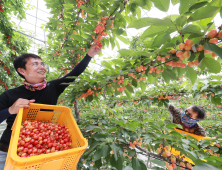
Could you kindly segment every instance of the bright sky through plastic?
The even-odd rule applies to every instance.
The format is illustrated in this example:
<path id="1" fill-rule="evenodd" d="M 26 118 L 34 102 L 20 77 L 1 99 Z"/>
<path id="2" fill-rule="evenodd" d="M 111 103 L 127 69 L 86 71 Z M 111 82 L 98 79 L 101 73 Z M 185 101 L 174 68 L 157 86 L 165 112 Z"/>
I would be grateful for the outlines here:
<path id="1" fill-rule="evenodd" d="M 45 47 L 46 44 L 45 44 L 47 32 L 44 31 L 41 27 L 42 25 L 47 23 L 49 20 L 47 19 L 51 16 L 49 8 L 47 10 L 44 0 L 29 0 L 28 2 L 32 7 L 32 9 L 26 11 L 26 19 L 18 20 L 14 17 L 12 17 L 12 21 L 14 21 L 15 25 L 14 29 L 18 30 L 20 27 L 24 31 L 20 31 L 25 34 L 36 38 L 37 39 L 33 39 L 33 44 L 30 50 L 28 51 L 31 53 L 37 53 L 38 48 L 41 46 L 41 47 Z M 148 11 L 141 9 L 141 17 L 163 18 L 169 15 L 176 14 L 180 15 L 179 14 L 179 4 L 173 6 L 171 3 L 168 12 L 163 12 L 154 7 L 149 11 Z M 111 46 L 101 50 L 103 55 L 99 57 L 95 56 L 93 61 L 96 63 L 91 62 L 89 65 L 90 70 L 101 70 L 102 68 L 100 65 L 101 61 L 108 57 L 114 57 L 118 55 L 118 48 L 116 47 L 112 50 Z M 139 34 L 145 30 L 147 28 L 136 29 L 130 28 L 125 29 L 127 33 L 127 37 L 130 38 Z M 219 14 L 217 14 L 217 15 L 214 19 L 215 26 L 218 27 L 222 23 Z M 129 45 L 124 44 L 123 42 L 117 39 L 119 43 L 120 47 L 120 49 L 128 49 Z"/>

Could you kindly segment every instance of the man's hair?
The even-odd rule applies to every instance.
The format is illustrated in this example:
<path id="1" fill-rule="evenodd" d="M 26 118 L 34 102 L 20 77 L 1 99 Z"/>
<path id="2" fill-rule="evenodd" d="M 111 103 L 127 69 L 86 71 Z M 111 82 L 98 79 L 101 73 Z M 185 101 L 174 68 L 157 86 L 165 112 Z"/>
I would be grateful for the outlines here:
<path id="1" fill-rule="evenodd" d="M 197 112 L 198 114 L 197 118 L 200 120 L 203 120 L 204 119 L 206 115 L 205 110 L 204 108 L 198 105 L 191 105 L 190 108 L 192 108 L 194 112 Z"/>
<path id="2" fill-rule="evenodd" d="M 15 58 L 13 63 L 14 65 L 14 67 L 17 72 L 21 77 L 25 79 L 25 77 L 21 74 L 19 73 L 17 69 L 20 68 L 22 68 L 26 70 L 26 66 L 25 66 L 27 62 L 27 59 L 30 58 L 37 58 L 41 59 L 39 56 L 31 53 L 23 53 L 23 54 Z"/>

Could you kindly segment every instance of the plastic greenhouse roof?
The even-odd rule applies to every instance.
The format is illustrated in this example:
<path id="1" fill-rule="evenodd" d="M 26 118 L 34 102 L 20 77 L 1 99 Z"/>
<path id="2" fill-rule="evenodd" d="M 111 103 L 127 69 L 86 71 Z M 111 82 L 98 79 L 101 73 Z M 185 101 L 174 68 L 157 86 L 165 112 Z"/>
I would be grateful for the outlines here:
<path id="1" fill-rule="evenodd" d="M 46 33 L 43 27 L 41 27 L 41 26 L 49 21 L 49 19 L 47 19 L 51 16 L 50 11 L 50 9 L 47 9 L 46 4 L 43 0 L 27 0 L 27 5 L 30 5 L 31 9 L 25 11 L 26 15 L 26 19 L 23 19 L 19 20 L 14 16 L 11 17 L 11 20 L 15 22 L 14 30 L 34 39 L 31 47 L 28 52 L 37 54 L 38 47 L 46 47 L 47 31 Z M 146 11 L 142 9 L 141 10 L 141 17 L 145 17 L 162 18 L 168 15 L 173 14 L 179 14 L 179 6 L 178 4 L 174 6 L 171 5 L 168 13 L 160 11 L 156 8 L 152 8 L 151 11 Z M 118 49 L 116 46 L 113 50 L 111 47 L 107 47 L 109 48 L 102 49 L 103 56 L 101 57 L 96 57 L 96 61 L 95 63 L 91 62 L 89 66 L 89 67 L 97 70 L 101 70 L 102 68 L 100 64 L 104 59 L 108 57 L 112 58 L 118 55 Z M 131 28 L 127 28 L 126 31 L 128 35 L 129 38 L 138 34 L 145 30 L 146 28 L 139 29 L 139 30 Z M 219 14 L 214 18 L 214 22 L 216 26 L 220 26 L 221 24 L 221 19 L 219 15 Z M 129 46 L 125 44 L 120 41 L 119 40 L 120 47 L 121 49 L 126 48 Z"/>

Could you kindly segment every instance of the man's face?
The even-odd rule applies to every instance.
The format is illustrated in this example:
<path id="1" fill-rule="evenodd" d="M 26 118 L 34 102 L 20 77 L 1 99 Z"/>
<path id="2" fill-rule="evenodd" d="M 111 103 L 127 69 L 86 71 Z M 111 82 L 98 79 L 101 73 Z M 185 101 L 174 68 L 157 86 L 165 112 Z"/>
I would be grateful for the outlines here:
<path id="1" fill-rule="evenodd" d="M 25 78 L 28 83 L 33 84 L 41 83 L 46 77 L 46 71 L 47 71 L 45 66 L 41 59 L 37 58 L 31 58 L 31 57 L 27 59 L 26 68 L 26 69 L 19 68 L 18 70 Z"/>
<path id="2" fill-rule="evenodd" d="M 194 110 L 190 107 L 188 107 L 185 112 L 186 114 L 187 115 L 191 118 L 197 120 L 199 119 L 196 117 L 198 117 L 198 113 L 193 111 Z"/>

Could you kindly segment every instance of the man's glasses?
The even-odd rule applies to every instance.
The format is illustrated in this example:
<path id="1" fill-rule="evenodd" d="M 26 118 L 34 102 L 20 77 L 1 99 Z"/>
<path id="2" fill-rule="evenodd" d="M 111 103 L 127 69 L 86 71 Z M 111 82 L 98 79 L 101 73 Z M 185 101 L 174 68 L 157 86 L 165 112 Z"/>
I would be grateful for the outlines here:
<path id="1" fill-rule="evenodd" d="M 38 62 L 34 62 L 30 64 L 34 67 L 37 67 L 41 66 L 45 67 L 45 64 L 43 62 L 39 63 Z"/>
<path id="2" fill-rule="evenodd" d="M 185 110 L 186 115 L 191 119 L 193 120 L 197 120 L 199 119 L 195 119 L 191 117 L 193 115 L 187 111 L 189 110 Z"/>

